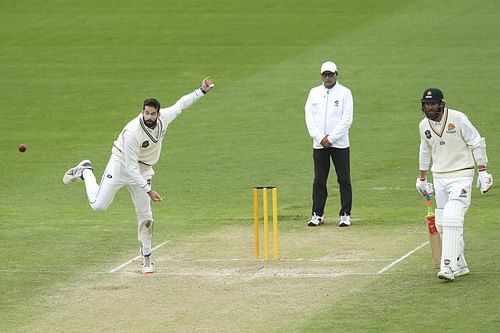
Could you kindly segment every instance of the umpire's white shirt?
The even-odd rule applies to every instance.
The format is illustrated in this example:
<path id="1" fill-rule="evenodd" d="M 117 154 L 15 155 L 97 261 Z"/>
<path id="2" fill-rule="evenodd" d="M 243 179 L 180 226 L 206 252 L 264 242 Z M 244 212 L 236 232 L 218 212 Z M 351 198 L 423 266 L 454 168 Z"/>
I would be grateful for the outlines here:
<path id="1" fill-rule="evenodd" d="M 151 190 L 148 180 L 154 173 L 152 167 L 158 162 L 161 151 L 161 145 L 167 131 L 168 126 L 182 111 L 186 109 L 203 96 L 202 90 L 198 89 L 182 97 L 173 105 L 167 108 L 160 109 L 159 116 L 156 127 L 153 129 L 148 128 L 144 123 L 142 113 L 132 120 L 127 124 L 114 142 L 112 150 L 112 154 L 120 160 L 133 183 L 137 184 L 147 192 Z"/>
<path id="2" fill-rule="evenodd" d="M 325 88 L 323 84 L 319 86 L 312 88 L 309 93 L 305 106 L 305 118 L 308 131 L 313 140 L 313 149 L 320 149 L 324 148 L 320 143 L 324 136 L 328 135 L 333 147 L 338 148 L 346 148 L 350 146 L 348 133 L 352 123 L 353 117 L 353 100 L 351 92 L 348 88 L 342 85 L 337 81 L 335 85 L 332 89 Z"/>

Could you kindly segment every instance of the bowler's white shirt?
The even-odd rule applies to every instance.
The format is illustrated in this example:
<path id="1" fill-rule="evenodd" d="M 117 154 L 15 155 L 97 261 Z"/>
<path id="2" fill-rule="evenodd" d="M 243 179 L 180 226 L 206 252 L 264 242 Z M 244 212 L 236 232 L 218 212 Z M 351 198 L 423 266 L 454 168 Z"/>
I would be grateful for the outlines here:
<path id="1" fill-rule="evenodd" d="M 128 123 L 124 128 L 115 141 L 113 147 L 112 154 L 119 158 L 130 178 L 147 192 L 152 190 L 146 179 L 155 174 L 152 167 L 158 162 L 161 151 L 161 145 L 166 134 L 168 125 L 179 115 L 204 95 L 199 88 L 194 91 L 182 97 L 173 105 L 166 108 L 160 109 L 159 116 L 156 127 L 153 129 L 148 128 L 144 123 L 142 113 Z"/>

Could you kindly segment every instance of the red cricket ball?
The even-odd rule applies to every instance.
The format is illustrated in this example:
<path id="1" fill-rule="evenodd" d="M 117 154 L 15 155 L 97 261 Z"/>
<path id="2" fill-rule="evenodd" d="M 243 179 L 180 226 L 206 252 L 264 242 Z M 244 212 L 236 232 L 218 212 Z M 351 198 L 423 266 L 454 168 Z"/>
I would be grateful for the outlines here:
<path id="1" fill-rule="evenodd" d="M 18 150 L 21 152 L 25 152 L 27 148 L 25 144 L 21 144 L 18 146 Z"/>

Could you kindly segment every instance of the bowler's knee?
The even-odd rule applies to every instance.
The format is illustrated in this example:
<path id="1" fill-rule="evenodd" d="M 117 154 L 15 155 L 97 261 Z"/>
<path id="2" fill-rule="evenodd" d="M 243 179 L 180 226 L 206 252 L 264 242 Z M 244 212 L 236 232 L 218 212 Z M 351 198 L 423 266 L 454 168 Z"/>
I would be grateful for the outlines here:
<path id="1" fill-rule="evenodd" d="M 95 211 L 98 212 L 104 211 L 108 208 L 109 204 L 105 204 L 97 202 L 93 202 L 95 203 L 90 203 L 91 208 Z"/>

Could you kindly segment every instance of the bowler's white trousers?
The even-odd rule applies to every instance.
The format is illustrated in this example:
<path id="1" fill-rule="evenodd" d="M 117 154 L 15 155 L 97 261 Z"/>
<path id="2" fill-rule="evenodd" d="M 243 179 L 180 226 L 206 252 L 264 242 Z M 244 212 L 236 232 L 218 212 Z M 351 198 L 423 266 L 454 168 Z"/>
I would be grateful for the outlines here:
<path id="1" fill-rule="evenodd" d="M 95 176 L 90 168 L 85 170 L 83 175 L 88 199 L 91 207 L 96 211 L 101 211 L 106 210 L 113 201 L 115 196 L 119 189 L 125 186 L 129 192 L 135 208 L 138 226 L 138 238 L 143 244 L 143 254 L 149 254 L 151 251 L 151 244 L 153 217 L 151 206 L 151 199 L 147 193 L 129 177 L 124 165 L 119 158 L 112 154 L 104 172 L 100 184 L 97 184 Z M 152 177 L 154 173 L 152 167 L 140 164 L 142 176 L 151 184 Z"/>

